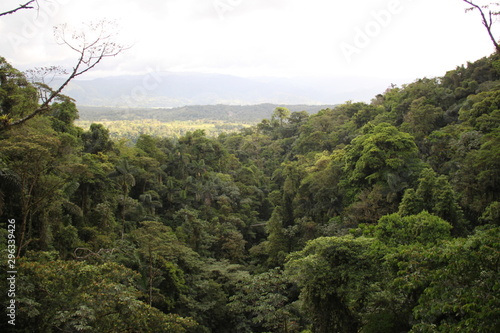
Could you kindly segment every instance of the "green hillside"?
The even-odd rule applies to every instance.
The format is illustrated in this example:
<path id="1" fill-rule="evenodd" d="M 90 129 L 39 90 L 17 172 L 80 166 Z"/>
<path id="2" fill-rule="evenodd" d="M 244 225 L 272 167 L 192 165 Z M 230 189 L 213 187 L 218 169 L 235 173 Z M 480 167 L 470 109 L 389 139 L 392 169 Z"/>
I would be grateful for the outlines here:
<path id="1" fill-rule="evenodd" d="M 18 122 L 40 105 L 36 88 L 2 58 L 0 64 L 0 211 L 3 263 L 0 277 L 10 284 L 2 299 L 7 313 L 0 325 L 12 332 L 147 332 L 240 333 L 255 332 L 349 332 L 499 332 L 500 324 L 500 57 L 493 55 L 446 72 L 442 77 L 418 79 L 404 86 L 390 88 L 374 97 L 371 103 L 349 102 L 315 112 L 272 106 L 241 107 L 241 113 L 232 116 L 234 107 L 220 106 L 162 110 L 84 110 L 80 118 L 92 121 L 111 120 L 160 121 L 208 119 L 238 123 L 251 122 L 261 109 L 267 112 L 255 125 L 213 137 L 199 129 L 175 137 L 140 134 L 135 144 L 113 139 L 104 124 L 93 124 L 86 130 L 74 125 L 80 111 L 71 99 L 62 96 L 35 117 Z M 5 321 L 15 319 L 15 327 Z"/>
<path id="2" fill-rule="evenodd" d="M 79 117 L 75 124 L 80 127 L 89 130 L 91 123 L 101 123 L 110 131 L 110 136 L 114 139 L 121 139 L 125 138 L 135 142 L 141 134 L 169 137 L 180 137 L 190 131 L 203 130 L 209 136 L 216 136 L 222 133 L 234 132 L 258 123 L 265 118 L 271 118 L 274 110 L 279 105 L 268 104 L 240 106 L 228 105 L 196 105 L 168 109 L 156 108 L 128 108 L 94 107 L 78 107 Z M 322 109 L 333 107 L 329 105 L 290 105 L 286 107 L 291 111 L 307 111 L 311 113 L 315 113 Z"/>
<path id="3" fill-rule="evenodd" d="M 78 106 L 81 121 L 101 121 L 106 120 L 111 121 L 153 119 L 163 122 L 204 120 L 217 121 L 247 123 L 254 123 L 259 122 L 265 118 L 270 118 L 275 108 L 282 105 L 269 104 L 249 105 L 191 105 L 167 109 L 163 108 L 121 108 Z M 293 111 L 307 111 L 310 113 L 315 113 L 322 109 L 334 107 L 334 105 L 290 105 L 286 107 Z"/>

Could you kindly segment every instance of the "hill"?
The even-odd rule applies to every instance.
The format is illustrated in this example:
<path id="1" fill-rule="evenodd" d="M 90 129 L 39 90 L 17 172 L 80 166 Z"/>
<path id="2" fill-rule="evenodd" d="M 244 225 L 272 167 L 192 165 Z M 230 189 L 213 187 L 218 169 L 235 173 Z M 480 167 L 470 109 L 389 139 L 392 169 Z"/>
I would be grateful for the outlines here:
<path id="1" fill-rule="evenodd" d="M 95 123 L 86 131 L 74 125 L 78 107 L 68 98 L 53 104 L 47 112 L 15 126 L 29 107 L 36 107 L 39 98 L 21 73 L 0 62 L 0 122 L 15 124 L 0 133 L 0 218 L 3 222 L 1 250 L 9 255 L 9 270 L 0 271 L 0 278 L 9 281 L 10 314 L 19 318 L 11 332 L 167 332 L 178 333 L 291 332 L 395 332 L 499 332 L 500 324 L 500 80 L 500 54 L 449 71 L 440 78 L 425 78 L 381 92 L 369 103 L 351 101 L 311 114 L 303 112 L 282 112 L 277 120 L 264 120 L 241 131 L 212 137 L 203 130 L 188 131 L 177 138 L 144 135 L 150 121 L 140 118 L 171 112 L 191 117 L 208 117 L 210 109 L 129 111 L 116 114 L 141 124 L 136 142 L 114 141 L 105 125 Z M 231 116 L 220 106 L 213 106 L 213 114 Z M 243 107 L 235 117 L 244 117 Z"/>
<path id="2" fill-rule="evenodd" d="M 186 105 L 226 104 L 233 105 L 250 105 L 266 103 L 281 104 L 337 104 L 349 99 L 368 101 L 373 96 L 390 85 L 392 83 L 384 80 L 369 78 L 339 78 L 335 79 L 313 78 L 246 78 L 228 75 L 196 73 L 176 73 L 153 72 L 143 75 L 132 75 L 100 78 L 89 80 L 73 80 L 63 92 L 75 99 L 78 106 L 90 106 L 126 108 L 161 108 L 180 107 Z M 55 80 L 52 85 L 57 85 L 61 81 Z"/>
<path id="3" fill-rule="evenodd" d="M 243 106 L 229 105 L 202 105 L 186 106 L 168 109 L 162 108 L 127 108 L 93 107 L 82 106 L 78 108 L 80 117 L 76 124 L 86 130 L 95 122 L 103 124 L 110 132 L 111 137 L 115 139 L 126 138 L 134 142 L 138 139 L 141 134 L 164 137 L 179 137 L 190 131 L 203 130 L 208 136 L 216 136 L 222 133 L 233 132 L 257 123 L 263 119 L 270 119 L 273 112 L 278 105 L 274 104 L 244 105 Z M 316 114 L 319 110 L 336 107 L 332 105 L 290 105 L 286 107 L 292 112 L 306 111 L 310 114 Z"/>
<path id="4" fill-rule="evenodd" d="M 124 108 L 100 107 L 78 106 L 81 121 L 105 121 L 134 120 L 151 119 L 163 122 L 204 120 L 244 123 L 255 123 L 265 118 L 270 118 L 275 108 L 284 105 L 269 104 L 247 105 L 193 105 L 171 108 Z M 322 109 L 335 107 L 332 105 L 288 105 L 286 106 L 291 112 L 298 111 L 306 111 L 309 113 L 315 113 Z"/>

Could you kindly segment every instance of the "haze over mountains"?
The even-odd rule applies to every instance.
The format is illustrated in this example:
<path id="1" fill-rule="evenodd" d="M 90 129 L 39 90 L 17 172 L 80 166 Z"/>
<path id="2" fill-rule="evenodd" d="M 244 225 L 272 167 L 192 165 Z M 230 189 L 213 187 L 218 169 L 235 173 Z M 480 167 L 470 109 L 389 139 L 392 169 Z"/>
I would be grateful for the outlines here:
<path id="1" fill-rule="evenodd" d="M 347 100 L 362 101 L 368 101 L 377 94 L 382 92 L 392 83 L 374 79 L 345 78 L 341 79 L 301 78 L 245 78 L 220 74 L 151 72 L 145 75 L 132 75 L 72 81 L 65 90 L 65 94 L 75 99 L 78 106 L 120 107 L 137 108 L 163 108 L 178 107 L 188 105 L 214 105 L 218 104 L 237 105 L 249 105 L 266 103 L 281 104 L 306 104 L 313 105 L 342 103 Z"/>

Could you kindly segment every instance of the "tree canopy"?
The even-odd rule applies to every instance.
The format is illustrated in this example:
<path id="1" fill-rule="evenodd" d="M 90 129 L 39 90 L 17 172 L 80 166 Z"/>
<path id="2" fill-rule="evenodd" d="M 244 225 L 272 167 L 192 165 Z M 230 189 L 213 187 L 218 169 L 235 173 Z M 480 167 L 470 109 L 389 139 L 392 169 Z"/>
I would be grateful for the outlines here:
<path id="1" fill-rule="evenodd" d="M 282 105 L 258 124 L 212 137 L 202 129 L 186 130 L 176 136 L 139 134 L 132 140 L 114 137 L 106 126 L 97 122 L 84 129 L 74 125 L 79 113 L 76 102 L 59 90 L 46 90 L 0 57 L 0 234 L 5 240 L 0 247 L 17 269 L 15 299 L 4 292 L 1 304 L 16 307 L 16 326 L 2 320 L 1 329 L 10 332 L 187 332 L 191 333 L 432 332 L 495 332 L 500 330 L 500 276 L 499 272 L 500 230 L 500 57 L 494 54 L 448 71 L 440 78 L 422 78 L 400 87 L 392 86 L 369 102 L 350 102 L 316 112 L 294 111 Z M 80 51 L 81 61 L 69 77 L 85 73 L 105 57 L 122 49 L 106 42 L 108 34 L 99 35 L 103 50 L 84 43 L 75 46 L 63 33 L 62 41 Z M 5 259 L 0 279 L 11 278 Z M 32 0 L 12 11 L 26 9 L 34 4 Z"/>

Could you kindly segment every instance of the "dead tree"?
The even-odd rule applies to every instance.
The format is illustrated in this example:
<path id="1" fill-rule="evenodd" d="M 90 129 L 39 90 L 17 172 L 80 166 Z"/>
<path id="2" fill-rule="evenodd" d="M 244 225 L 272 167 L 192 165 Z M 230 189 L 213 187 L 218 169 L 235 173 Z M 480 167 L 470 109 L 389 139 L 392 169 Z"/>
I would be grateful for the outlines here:
<path id="1" fill-rule="evenodd" d="M 22 124 L 36 116 L 45 113 L 49 111 L 51 103 L 57 98 L 70 81 L 92 69 L 105 58 L 116 56 L 127 48 L 119 43 L 115 42 L 115 27 L 112 22 L 106 21 L 102 21 L 89 24 L 86 28 L 81 31 L 69 31 L 67 25 L 58 26 L 54 28 L 54 33 L 57 43 L 68 47 L 78 55 L 77 60 L 75 65 L 63 82 L 58 88 L 49 91 L 40 96 L 41 100 L 41 104 L 21 119 L 11 120 L 0 124 L 0 132 L 10 127 L 17 126 Z"/>
<path id="2" fill-rule="evenodd" d="M 497 41 L 493 35 L 492 28 L 494 22 L 493 17 L 498 16 L 500 12 L 496 11 L 493 11 L 489 8 L 492 6 L 499 6 L 500 3 L 496 2 L 497 3 L 491 3 L 487 5 L 478 5 L 472 2 L 473 1 L 463 0 L 466 3 L 473 7 L 466 8 L 466 12 L 472 11 L 474 10 L 478 10 L 481 16 L 483 26 L 485 27 L 491 40 L 494 45 L 497 54 L 500 54 L 500 47 Z"/>

